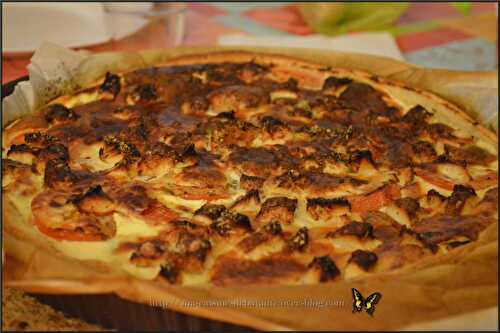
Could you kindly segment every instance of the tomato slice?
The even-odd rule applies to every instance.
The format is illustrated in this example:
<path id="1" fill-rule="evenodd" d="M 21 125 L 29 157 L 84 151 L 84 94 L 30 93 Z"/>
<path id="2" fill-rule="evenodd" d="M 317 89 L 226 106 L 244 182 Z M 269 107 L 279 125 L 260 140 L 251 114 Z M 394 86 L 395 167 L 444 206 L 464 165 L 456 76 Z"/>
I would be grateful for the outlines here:
<path id="1" fill-rule="evenodd" d="M 352 211 L 357 213 L 364 214 L 370 211 L 374 211 L 379 209 L 389 204 L 394 200 L 398 199 L 401 195 L 399 186 L 395 184 L 391 184 L 385 186 L 366 195 L 355 196 L 348 199 L 351 205 Z"/>
<path id="2" fill-rule="evenodd" d="M 35 223 L 40 232 L 52 238 L 60 240 L 77 241 L 103 241 L 103 235 L 100 233 L 84 233 L 80 231 L 58 228 L 52 228 L 48 227 L 39 220 L 35 220 Z"/>
<path id="3" fill-rule="evenodd" d="M 431 184 L 432 184 L 440 188 L 452 191 L 455 184 L 447 180 L 442 177 L 437 173 L 422 169 L 417 168 L 416 170 L 415 168 L 415 174 Z"/>
<path id="4" fill-rule="evenodd" d="M 178 218 L 180 216 L 176 212 L 166 207 L 159 202 L 155 202 L 155 203 L 151 205 L 143 211 L 142 211 L 141 215 L 147 220 L 145 221 L 154 225 L 165 223 L 173 220 Z"/>

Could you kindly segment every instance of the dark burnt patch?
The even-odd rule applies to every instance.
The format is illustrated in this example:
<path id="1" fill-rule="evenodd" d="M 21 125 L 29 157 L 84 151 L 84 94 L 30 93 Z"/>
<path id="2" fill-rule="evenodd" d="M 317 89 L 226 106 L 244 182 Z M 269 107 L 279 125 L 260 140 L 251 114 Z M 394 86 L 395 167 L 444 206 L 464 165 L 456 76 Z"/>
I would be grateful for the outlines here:
<path id="1" fill-rule="evenodd" d="M 102 92 L 108 92 L 115 96 L 120 92 L 121 85 L 120 84 L 120 77 L 117 75 L 113 74 L 107 71 L 105 77 L 104 81 L 98 89 Z"/>
<path id="2" fill-rule="evenodd" d="M 296 260 L 292 258 L 279 256 L 265 257 L 256 261 L 252 260 L 243 260 L 240 258 L 226 256 L 219 258 L 215 264 L 211 281 L 218 286 L 254 283 L 264 283 L 266 284 L 279 282 L 283 283 L 286 279 L 298 277 L 306 271 L 306 267 Z"/>
<path id="3" fill-rule="evenodd" d="M 195 215 L 202 215 L 207 217 L 214 221 L 218 219 L 226 209 L 227 208 L 223 205 L 209 204 L 205 204 L 197 210 L 195 211 Z"/>
<path id="4" fill-rule="evenodd" d="M 467 164 L 473 164 L 484 165 L 494 161 L 497 159 L 496 157 L 485 150 L 481 148 L 474 145 L 471 146 L 458 148 L 447 145 L 445 145 L 445 149 L 448 157 L 451 161 L 463 162 Z"/>
<path id="5" fill-rule="evenodd" d="M 417 142 L 411 145 L 412 150 L 416 158 L 416 162 L 421 163 L 430 163 L 436 159 L 437 155 L 433 145 L 431 143 L 424 141 L 417 141 Z"/>
<path id="6" fill-rule="evenodd" d="M 73 110 L 68 108 L 61 104 L 52 104 L 48 106 L 43 110 L 43 111 L 45 119 L 48 123 L 52 123 L 55 121 L 59 121 L 76 120 L 78 117 L 74 112 Z"/>
<path id="7" fill-rule="evenodd" d="M 440 215 L 425 219 L 416 224 L 413 229 L 418 235 L 418 239 L 431 249 L 436 250 L 437 245 L 446 241 L 451 240 L 455 237 L 459 236 L 468 238 L 470 240 L 477 240 L 479 233 L 483 230 L 490 224 L 494 222 L 493 218 L 482 216 L 464 216 Z"/>
<path id="8" fill-rule="evenodd" d="M 293 250 L 303 251 L 308 244 L 309 242 L 309 238 L 308 231 L 307 227 L 301 227 L 297 232 L 288 242 L 289 247 Z"/>
<path id="9" fill-rule="evenodd" d="M 178 281 L 179 277 L 179 268 L 174 265 L 170 263 L 165 263 L 161 265 L 161 269 L 159 273 L 159 276 L 161 276 L 166 279 L 169 283 L 174 284 Z"/>
<path id="10" fill-rule="evenodd" d="M 353 262 L 365 271 L 367 271 L 371 269 L 376 263 L 378 259 L 377 255 L 374 253 L 369 251 L 359 250 L 355 250 L 351 255 L 349 262 Z"/>
<path id="11" fill-rule="evenodd" d="M 322 89 L 324 90 L 332 88 L 338 88 L 345 85 L 352 83 L 352 79 L 348 78 L 343 78 L 332 76 L 330 76 L 324 81 Z"/>
<path id="12" fill-rule="evenodd" d="M 375 162 L 373 160 L 372 153 L 368 150 L 356 150 L 352 152 L 351 151 L 349 158 L 349 163 L 352 164 L 357 164 L 361 163 L 361 161 L 365 160 L 375 166 Z"/>
<path id="13" fill-rule="evenodd" d="M 28 153 L 36 155 L 36 153 L 37 155 L 39 150 L 37 148 L 33 148 L 29 146 L 26 144 L 13 144 L 15 145 L 11 145 L 7 153 L 7 157 L 8 156 L 14 153 Z"/>
<path id="14" fill-rule="evenodd" d="M 461 211 L 465 203 L 468 198 L 477 196 L 476 193 L 472 187 L 461 185 L 455 185 L 452 193 L 450 197 L 448 198 L 445 211 L 449 214 L 460 214 Z"/>
<path id="15" fill-rule="evenodd" d="M 328 233 L 325 237 L 330 237 L 345 236 L 350 235 L 355 236 L 361 239 L 366 238 L 373 238 L 373 227 L 370 223 L 353 221 L 343 226 L 337 230 L 333 232 Z"/>
<path id="16" fill-rule="evenodd" d="M 334 199 L 326 198 L 308 198 L 306 208 L 309 214 L 316 220 L 323 218 L 323 219 L 327 219 L 332 216 L 336 215 L 339 216 L 348 213 L 351 208 L 350 203 L 344 198 L 332 198 Z"/>
<path id="17" fill-rule="evenodd" d="M 280 120 L 271 116 L 264 116 L 260 121 L 261 124 L 266 131 L 270 133 L 274 133 L 287 128 L 286 124 Z"/>
<path id="18" fill-rule="evenodd" d="M 264 183 L 265 179 L 258 177 L 251 176 L 243 174 L 242 174 L 240 178 L 240 187 L 248 191 L 257 191 L 261 189 Z"/>
<path id="19" fill-rule="evenodd" d="M 277 221 L 288 224 L 292 223 L 295 210 L 297 206 L 297 199 L 292 199 L 285 197 L 275 197 L 266 199 L 261 208 L 256 218 L 260 223 L 268 223 L 273 221 Z"/>
<path id="20" fill-rule="evenodd" d="M 82 201 L 88 198 L 100 198 L 108 200 L 112 200 L 111 199 L 103 190 L 101 185 L 97 185 L 90 187 L 87 191 L 81 194 L 77 195 L 71 197 L 68 201 L 78 206 Z"/>
<path id="21" fill-rule="evenodd" d="M 447 243 L 447 248 L 448 250 L 452 250 L 453 249 L 470 243 L 472 241 L 468 240 L 464 240 L 466 241 L 454 241 Z"/>
<path id="22" fill-rule="evenodd" d="M 412 198 L 406 197 L 408 198 L 401 198 L 396 200 L 395 203 L 397 206 L 405 210 L 411 220 L 415 218 L 417 213 L 420 208 L 420 206 L 417 200 Z"/>
<path id="23" fill-rule="evenodd" d="M 238 229 L 246 231 L 251 231 L 252 229 L 249 218 L 246 215 L 238 213 L 228 209 L 224 209 L 213 222 L 210 226 L 211 229 L 221 236 L 228 236 L 236 230 L 234 229 Z"/>
<path id="24" fill-rule="evenodd" d="M 282 233 L 282 228 L 280 223 L 276 221 L 266 224 L 263 228 L 264 230 L 269 233 L 273 235 L 278 235 Z"/>
<path id="25" fill-rule="evenodd" d="M 179 232 L 178 239 L 176 244 L 176 248 L 182 255 L 193 257 L 200 262 L 204 262 L 208 254 L 212 248 L 211 242 L 207 239 L 205 234 L 199 233 L 195 233 L 191 231 L 187 230 L 183 230 Z"/>
<path id="26" fill-rule="evenodd" d="M 24 139 L 26 143 L 38 143 L 44 145 L 52 143 L 57 140 L 57 138 L 49 134 L 38 131 L 38 132 L 29 133 L 25 134 Z"/>
<path id="27" fill-rule="evenodd" d="M 233 111 L 228 111 L 226 112 L 222 112 L 217 114 L 215 117 L 218 118 L 230 120 L 235 120 L 235 112 Z"/>
<path id="28" fill-rule="evenodd" d="M 426 110 L 423 106 L 419 105 L 416 105 L 407 112 L 402 118 L 403 122 L 405 122 L 410 125 L 413 129 L 418 130 L 423 128 L 427 126 L 428 125 L 427 120 L 432 114 Z"/>
<path id="29" fill-rule="evenodd" d="M 344 206 L 350 208 L 350 203 L 344 198 L 308 198 L 307 201 L 307 207 L 319 206 L 324 207 Z"/>
<path id="30" fill-rule="evenodd" d="M 141 185 L 136 184 L 123 189 L 115 195 L 117 201 L 133 211 L 140 213 L 146 210 L 150 206 L 152 205 L 153 201 L 147 194 L 146 188 Z"/>
<path id="31" fill-rule="evenodd" d="M 41 159 L 47 160 L 52 159 L 57 159 L 65 161 L 69 161 L 69 153 L 67 147 L 62 144 L 51 144 L 46 147 L 40 150 L 39 157 Z"/>
<path id="32" fill-rule="evenodd" d="M 6 175 L 7 173 L 16 171 L 17 170 L 27 170 L 31 169 L 31 166 L 20 162 L 9 159 L 2 159 L 2 175 Z"/>
<path id="33" fill-rule="evenodd" d="M 349 108 L 359 111 L 373 112 L 378 113 L 383 113 L 387 107 L 385 103 L 382 98 L 383 94 L 367 84 L 354 82 L 349 84 L 345 90 L 341 94 L 339 98 L 342 104 L 343 104 Z"/>
<path id="34" fill-rule="evenodd" d="M 333 280 L 340 275 L 340 271 L 333 260 L 328 256 L 323 256 L 319 257 L 315 257 L 308 267 L 312 267 L 320 270 L 320 282 L 327 282 Z"/>
<path id="35" fill-rule="evenodd" d="M 46 186 L 52 187 L 56 184 L 62 182 L 62 183 L 66 182 L 70 182 L 74 181 L 76 177 L 71 170 L 67 162 L 62 160 L 56 160 L 49 160 L 46 165 L 45 170 L 44 182 Z"/>
<path id="36" fill-rule="evenodd" d="M 199 227 L 198 225 L 186 220 L 173 220 L 175 221 L 171 221 L 170 224 L 176 227 L 181 228 L 192 229 L 196 229 Z"/>

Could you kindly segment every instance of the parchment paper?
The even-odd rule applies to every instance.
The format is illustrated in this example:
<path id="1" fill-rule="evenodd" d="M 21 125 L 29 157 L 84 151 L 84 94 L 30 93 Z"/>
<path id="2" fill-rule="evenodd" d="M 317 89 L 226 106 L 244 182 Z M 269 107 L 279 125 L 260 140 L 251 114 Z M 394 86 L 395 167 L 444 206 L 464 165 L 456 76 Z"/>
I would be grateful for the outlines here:
<path id="1" fill-rule="evenodd" d="M 160 301 L 177 311 L 261 329 L 338 330 L 426 329 L 467 328 L 497 329 L 498 281 L 498 226 L 496 222 L 486 230 L 478 241 L 467 244 L 448 254 L 427 258 L 401 270 L 351 281 L 305 286 L 254 286 L 219 288 L 210 286 L 190 287 L 172 286 L 166 283 L 138 280 L 104 268 L 96 262 L 73 260 L 36 245 L 30 239 L 22 239 L 14 234 L 4 232 L 4 242 L 7 253 L 5 277 L 6 285 L 22 288 L 28 291 L 51 293 L 114 293 L 129 300 L 149 304 Z M 107 71 L 125 70 L 149 65 L 179 55 L 213 51 L 241 49 L 261 52 L 285 54 L 331 66 L 360 69 L 403 82 L 413 87 L 432 91 L 453 102 L 495 129 L 498 117 L 498 89 L 496 72 L 474 73 L 424 69 L 382 57 L 328 51 L 288 49 L 270 49 L 243 47 L 181 48 L 133 53 L 110 53 L 90 55 L 78 53 L 45 43 L 35 54 L 29 67 L 30 82 L 17 87 L 15 93 L 3 101 L 4 125 L 42 105 L 61 94 L 70 93 L 100 78 Z M 344 306 L 311 307 L 225 306 L 216 307 L 188 306 L 182 301 L 242 300 L 249 302 L 275 300 L 291 301 L 305 299 L 342 301 Z M 354 286 L 366 296 L 378 290 L 383 296 L 372 318 L 364 312 L 353 315 L 351 290 Z M 29 254 L 20 259 L 17 249 L 21 247 Z"/>

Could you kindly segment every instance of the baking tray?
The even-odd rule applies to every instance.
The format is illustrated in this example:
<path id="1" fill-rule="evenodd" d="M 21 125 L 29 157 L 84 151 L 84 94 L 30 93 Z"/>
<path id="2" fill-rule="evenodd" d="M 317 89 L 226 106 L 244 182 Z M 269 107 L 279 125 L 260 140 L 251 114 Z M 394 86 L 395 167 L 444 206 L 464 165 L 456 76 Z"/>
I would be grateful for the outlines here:
<path id="1" fill-rule="evenodd" d="M 36 294 L 30 293 L 29 295 L 63 313 L 68 316 L 72 316 L 108 329 L 143 331 L 146 330 L 151 331 L 164 330 L 175 331 L 214 331 L 218 332 L 225 331 L 229 332 L 242 331 L 255 331 L 250 328 L 184 314 L 160 307 L 154 307 L 125 300 L 113 294 L 58 295 L 46 294 Z M 2 85 L 2 99 L 12 94 L 16 85 L 20 82 L 30 80 L 27 75 Z"/>

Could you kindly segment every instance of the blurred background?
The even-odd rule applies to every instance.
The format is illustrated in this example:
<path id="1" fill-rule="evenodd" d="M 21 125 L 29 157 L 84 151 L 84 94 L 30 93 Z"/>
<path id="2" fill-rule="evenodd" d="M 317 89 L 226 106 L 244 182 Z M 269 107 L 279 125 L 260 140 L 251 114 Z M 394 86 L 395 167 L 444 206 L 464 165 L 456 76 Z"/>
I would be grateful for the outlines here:
<path id="1" fill-rule="evenodd" d="M 27 74 L 26 67 L 33 52 L 44 40 L 63 46 L 95 52 L 133 50 L 164 47 L 222 45 L 246 45 L 320 48 L 382 55 L 409 62 L 421 66 L 456 70 L 479 71 L 496 70 L 498 66 L 497 3 L 476 2 L 423 3 L 419 2 L 389 3 L 385 2 L 327 3 L 310 2 L 304 3 L 229 3 L 206 2 L 174 3 L 96 3 L 26 2 L 2 4 L 3 70 L 2 83 Z"/>

